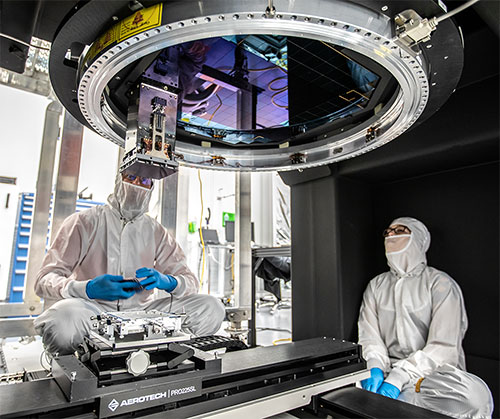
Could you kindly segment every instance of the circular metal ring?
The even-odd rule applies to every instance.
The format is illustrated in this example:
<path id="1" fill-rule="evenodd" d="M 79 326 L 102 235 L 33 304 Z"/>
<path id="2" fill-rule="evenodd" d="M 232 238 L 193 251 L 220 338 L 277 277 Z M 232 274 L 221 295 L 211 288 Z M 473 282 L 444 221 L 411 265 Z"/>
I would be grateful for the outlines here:
<path id="1" fill-rule="evenodd" d="M 327 0 L 316 0 L 310 8 L 310 2 L 301 1 L 291 2 L 274 17 L 250 8 L 242 2 L 231 2 L 229 12 L 227 2 L 220 0 L 212 0 L 205 9 L 208 13 L 195 17 L 187 7 L 164 5 L 172 19 L 158 27 L 134 35 L 97 55 L 83 74 L 79 85 L 78 94 L 80 110 L 91 126 L 104 137 L 122 146 L 125 140 L 117 133 L 125 131 L 124 122 L 114 115 L 103 94 L 109 81 L 123 68 L 146 55 L 180 43 L 218 36 L 249 34 L 265 34 L 304 37 L 345 47 L 368 57 L 388 70 L 399 84 L 399 91 L 391 106 L 354 128 L 335 135 L 326 135 L 311 144 L 264 150 L 232 149 L 215 147 L 205 148 L 183 141 L 176 141 L 176 152 L 184 156 L 181 162 L 189 166 L 230 170 L 250 170 L 254 171 L 298 169 L 321 165 L 353 157 L 370 151 L 396 138 L 415 123 L 424 110 L 429 96 L 429 84 L 427 76 L 427 64 L 422 57 L 410 49 L 405 48 L 393 40 L 391 22 L 387 17 L 357 5 Z M 212 166 L 206 159 L 215 156 L 223 156 L 226 165 Z M 368 140 L 369 129 L 379 133 Z M 292 159 L 299 154 L 300 159 Z"/>

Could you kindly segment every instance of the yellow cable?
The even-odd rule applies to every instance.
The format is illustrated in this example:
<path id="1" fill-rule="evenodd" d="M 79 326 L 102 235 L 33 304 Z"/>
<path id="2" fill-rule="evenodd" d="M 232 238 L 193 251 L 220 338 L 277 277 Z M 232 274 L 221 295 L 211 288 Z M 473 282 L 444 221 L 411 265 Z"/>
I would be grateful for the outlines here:
<path id="1" fill-rule="evenodd" d="M 275 102 L 275 97 L 280 94 L 284 92 L 286 90 L 282 90 L 275 93 L 271 96 L 271 100 L 272 104 L 279 108 L 281 108 L 288 109 L 288 105 L 281 105 Z"/>
<path id="2" fill-rule="evenodd" d="M 415 390 L 417 393 L 421 393 L 420 392 L 422 382 L 423 381 L 425 377 L 420 377 L 415 386 Z"/>
<path id="3" fill-rule="evenodd" d="M 205 246 L 202 233 L 202 225 L 204 208 L 203 199 L 203 190 L 201 176 L 200 169 L 198 169 L 198 177 L 200 188 L 201 209 L 200 218 L 200 224 L 199 233 L 200 239 L 202 246 L 202 271 L 201 273 L 199 285 L 200 291 L 202 290 L 203 281 L 205 266 Z"/>
<path id="4" fill-rule="evenodd" d="M 277 345 L 278 342 L 292 341 L 292 339 L 290 338 L 285 338 L 281 339 L 278 339 L 273 341 L 272 343 L 273 345 Z"/>
<path id="5" fill-rule="evenodd" d="M 233 293 L 234 291 L 234 252 L 232 252 L 231 255 L 231 278 L 233 282 Z"/>
<path id="6" fill-rule="evenodd" d="M 343 53 L 335 48 L 331 45 L 323 41 L 320 41 L 321 43 L 339 54 L 346 58 L 350 61 L 356 62 L 354 60 Z"/>
<path id="7" fill-rule="evenodd" d="M 211 115 L 208 121 L 207 126 L 209 125 L 213 118 L 216 112 L 219 110 L 223 103 L 221 99 L 217 93 L 215 93 L 215 95 L 218 99 L 219 100 L 219 104 L 212 114 Z"/>
<path id="8" fill-rule="evenodd" d="M 275 92 L 287 90 L 288 89 L 288 85 L 286 84 L 282 86 L 278 87 L 272 87 L 274 83 L 279 81 L 282 80 L 288 80 L 287 76 L 281 76 L 283 77 L 278 77 L 272 80 L 267 84 L 267 88 L 271 91 Z"/>

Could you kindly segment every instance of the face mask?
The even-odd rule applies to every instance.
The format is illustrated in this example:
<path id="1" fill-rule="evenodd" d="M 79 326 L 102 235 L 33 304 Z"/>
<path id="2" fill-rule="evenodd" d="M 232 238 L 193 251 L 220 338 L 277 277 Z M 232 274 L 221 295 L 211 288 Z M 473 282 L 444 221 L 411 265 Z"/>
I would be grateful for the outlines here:
<path id="1" fill-rule="evenodd" d="M 415 248 L 412 234 L 408 235 L 389 236 L 385 239 L 386 255 L 389 266 L 401 276 L 403 276 L 413 270 L 420 260 Z"/>
<path id="2" fill-rule="evenodd" d="M 398 253 L 403 252 L 408 248 L 410 244 L 411 234 L 404 234 L 400 235 L 389 236 L 385 238 L 385 243 L 386 255 Z"/>
<path id="3" fill-rule="evenodd" d="M 122 181 L 118 186 L 115 195 L 119 206 L 119 210 L 123 218 L 130 220 L 146 212 L 148 208 L 151 194 L 151 190 L 143 187 L 125 182 Z"/>

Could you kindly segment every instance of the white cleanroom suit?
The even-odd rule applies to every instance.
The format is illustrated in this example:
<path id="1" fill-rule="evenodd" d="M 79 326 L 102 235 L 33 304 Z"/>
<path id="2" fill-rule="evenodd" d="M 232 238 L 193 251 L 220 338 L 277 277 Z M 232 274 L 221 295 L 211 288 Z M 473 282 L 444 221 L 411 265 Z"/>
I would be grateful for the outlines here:
<path id="1" fill-rule="evenodd" d="M 198 280 L 187 266 L 184 252 L 164 227 L 146 214 L 152 191 L 125 182 L 118 175 L 113 195 L 108 196 L 108 204 L 70 215 L 63 223 L 44 259 L 35 284 L 35 292 L 49 303 L 58 301 L 35 320 L 35 328 L 40 333 L 49 352 L 72 353 L 90 330 L 90 316 L 106 311 L 146 310 L 153 309 L 176 312 L 185 310 L 186 316 L 183 328 L 195 335 L 207 335 L 215 333 L 219 328 L 225 314 L 222 304 L 212 296 L 198 294 Z M 127 299 L 112 301 L 89 298 L 86 291 L 87 282 L 103 274 L 120 275 L 126 278 L 135 278 L 137 269 L 142 267 L 153 268 L 166 275 L 170 275 L 176 279 L 177 285 L 171 293 L 158 289 L 140 291 Z"/>
<path id="2" fill-rule="evenodd" d="M 397 387 L 401 392 L 398 399 L 450 416 L 460 418 L 485 418 L 491 416 L 493 408 L 492 396 L 486 384 L 481 379 L 465 371 L 465 359 L 462 343 L 468 324 L 462 292 L 457 283 L 445 273 L 427 265 L 426 254 L 430 244 L 430 234 L 424 224 L 412 218 L 404 217 L 393 221 L 390 225 L 401 225 L 409 228 L 412 233 L 386 237 L 386 254 L 390 270 L 372 279 L 364 294 L 358 322 L 359 339 L 368 368 L 379 368 L 385 373 L 385 382 Z"/>

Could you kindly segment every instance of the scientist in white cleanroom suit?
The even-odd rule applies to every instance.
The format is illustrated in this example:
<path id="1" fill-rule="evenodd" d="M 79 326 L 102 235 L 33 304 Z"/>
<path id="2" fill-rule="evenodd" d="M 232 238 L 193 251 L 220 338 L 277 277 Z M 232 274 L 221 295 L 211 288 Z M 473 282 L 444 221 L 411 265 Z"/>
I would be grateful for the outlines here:
<path id="1" fill-rule="evenodd" d="M 91 323 L 90 318 L 104 311 L 157 310 L 186 313 L 183 329 L 197 336 L 210 335 L 218 330 L 225 315 L 224 306 L 213 296 L 197 294 L 199 285 L 197 279 L 187 266 L 184 252 L 164 227 L 146 214 L 152 191 L 152 179 L 118 175 L 113 193 L 108 197 L 108 205 L 103 205 L 69 216 L 63 223 L 44 259 L 35 284 L 36 294 L 49 302 L 59 300 L 35 320 L 35 328 L 42 336 L 43 342 L 50 353 L 68 354 L 74 352 L 90 329 Z M 130 278 L 138 278 L 145 289 L 135 288 L 132 282 L 126 282 Z"/>
<path id="2" fill-rule="evenodd" d="M 364 294 L 358 322 L 359 338 L 371 377 L 361 382 L 362 388 L 456 418 L 490 418 L 493 408 L 493 400 L 487 385 L 479 378 L 465 371 L 465 359 L 462 343 L 468 324 L 462 292 L 457 283 L 445 273 L 427 265 L 426 252 L 430 245 L 430 234 L 424 224 L 413 218 L 404 217 L 394 220 L 384 233 L 386 254 L 390 271 L 377 276 L 369 284 Z"/>

